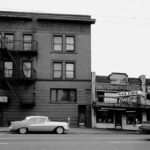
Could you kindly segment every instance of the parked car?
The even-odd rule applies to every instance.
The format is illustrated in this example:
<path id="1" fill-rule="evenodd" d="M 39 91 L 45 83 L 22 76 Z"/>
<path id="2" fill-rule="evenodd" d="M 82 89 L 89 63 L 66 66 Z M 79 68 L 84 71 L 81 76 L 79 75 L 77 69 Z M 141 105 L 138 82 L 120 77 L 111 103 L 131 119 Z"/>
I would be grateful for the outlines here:
<path id="1" fill-rule="evenodd" d="M 139 126 L 138 124 L 139 130 L 140 133 L 146 132 L 150 132 L 150 121 L 146 121 L 141 124 Z"/>
<path id="2" fill-rule="evenodd" d="M 26 134 L 28 132 L 50 132 L 54 131 L 58 134 L 62 134 L 67 132 L 68 130 L 69 132 L 69 124 L 66 122 L 58 122 L 50 121 L 50 119 L 46 116 L 29 116 L 24 119 L 25 120 L 19 121 L 15 121 L 11 122 L 10 127 L 9 125 L 9 130 L 12 131 L 17 131 L 21 134 Z"/>

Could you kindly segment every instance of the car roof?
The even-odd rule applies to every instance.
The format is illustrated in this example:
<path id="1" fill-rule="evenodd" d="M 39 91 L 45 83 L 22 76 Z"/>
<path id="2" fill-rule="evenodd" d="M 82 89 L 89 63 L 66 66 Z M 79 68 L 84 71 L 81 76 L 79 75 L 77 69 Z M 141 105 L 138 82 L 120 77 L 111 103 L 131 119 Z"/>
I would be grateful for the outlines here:
<path id="1" fill-rule="evenodd" d="M 46 118 L 47 119 L 49 117 L 45 116 L 29 116 L 25 117 L 26 119 L 37 118 Z"/>

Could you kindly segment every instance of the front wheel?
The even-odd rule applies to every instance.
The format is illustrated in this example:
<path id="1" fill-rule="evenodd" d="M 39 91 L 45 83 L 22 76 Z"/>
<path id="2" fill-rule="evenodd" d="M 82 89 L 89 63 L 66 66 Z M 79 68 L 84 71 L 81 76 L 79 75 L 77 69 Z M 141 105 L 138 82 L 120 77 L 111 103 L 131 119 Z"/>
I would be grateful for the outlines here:
<path id="1" fill-rule="evenodd" d="M 62 127 L 57 127 L 56 129 L 56 133 L 59 134 L 63 134 L 64 132 L 64 128 Z"/>
<path id="2" fill-rule="evenodd" d="M 20 128 L 19 131 L 20 134 L 26 134 L 27 132 L 27 128 Z"/>

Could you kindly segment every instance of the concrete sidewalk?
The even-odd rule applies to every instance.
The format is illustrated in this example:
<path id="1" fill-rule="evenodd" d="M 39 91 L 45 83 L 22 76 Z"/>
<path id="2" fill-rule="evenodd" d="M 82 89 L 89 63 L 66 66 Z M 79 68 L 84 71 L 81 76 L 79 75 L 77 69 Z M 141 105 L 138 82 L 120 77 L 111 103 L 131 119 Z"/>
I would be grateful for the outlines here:
<path id="1" fill-rule="evenodd" d="M 105 129 L 91 128 L 71 128 L 69 132 L 69 133 L 74 134 L 136 134 L 139 132 L 135 131 L 127 130 L 113 129 Z"/>
<path id="2" fill-rule="evenodd" d="M 82 128 L 70 128 L 69 134 L 138 134 L 138 132 L 136 131 L 127 130 L 113 129 L 104 129 L 90 128 L 80 127 Z M 0 133 L 9 133 L 9 128 L 7 127 L 0 127 Z"/>

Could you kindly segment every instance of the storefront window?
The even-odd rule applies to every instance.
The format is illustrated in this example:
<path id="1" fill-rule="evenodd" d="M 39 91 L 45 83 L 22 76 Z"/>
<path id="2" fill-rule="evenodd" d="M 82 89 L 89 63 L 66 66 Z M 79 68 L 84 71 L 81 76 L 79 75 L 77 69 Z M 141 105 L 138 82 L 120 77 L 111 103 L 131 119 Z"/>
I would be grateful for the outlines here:
<path id="1" fill-rule="evenodd" d="M 142 119 L 142 115 L 140 114 L 137 115 L 136 111 L 127 111 L 126 114 L 127 121 L 127 125 L 132 125 L 141 123 Z"/>
<path id="2" fill-rule="evenodd" d="M 106 110 L 97 110 L 96 113 L 96 119 L 97 123 L 113 123 L 113 115 L 112 111 Z"/>

